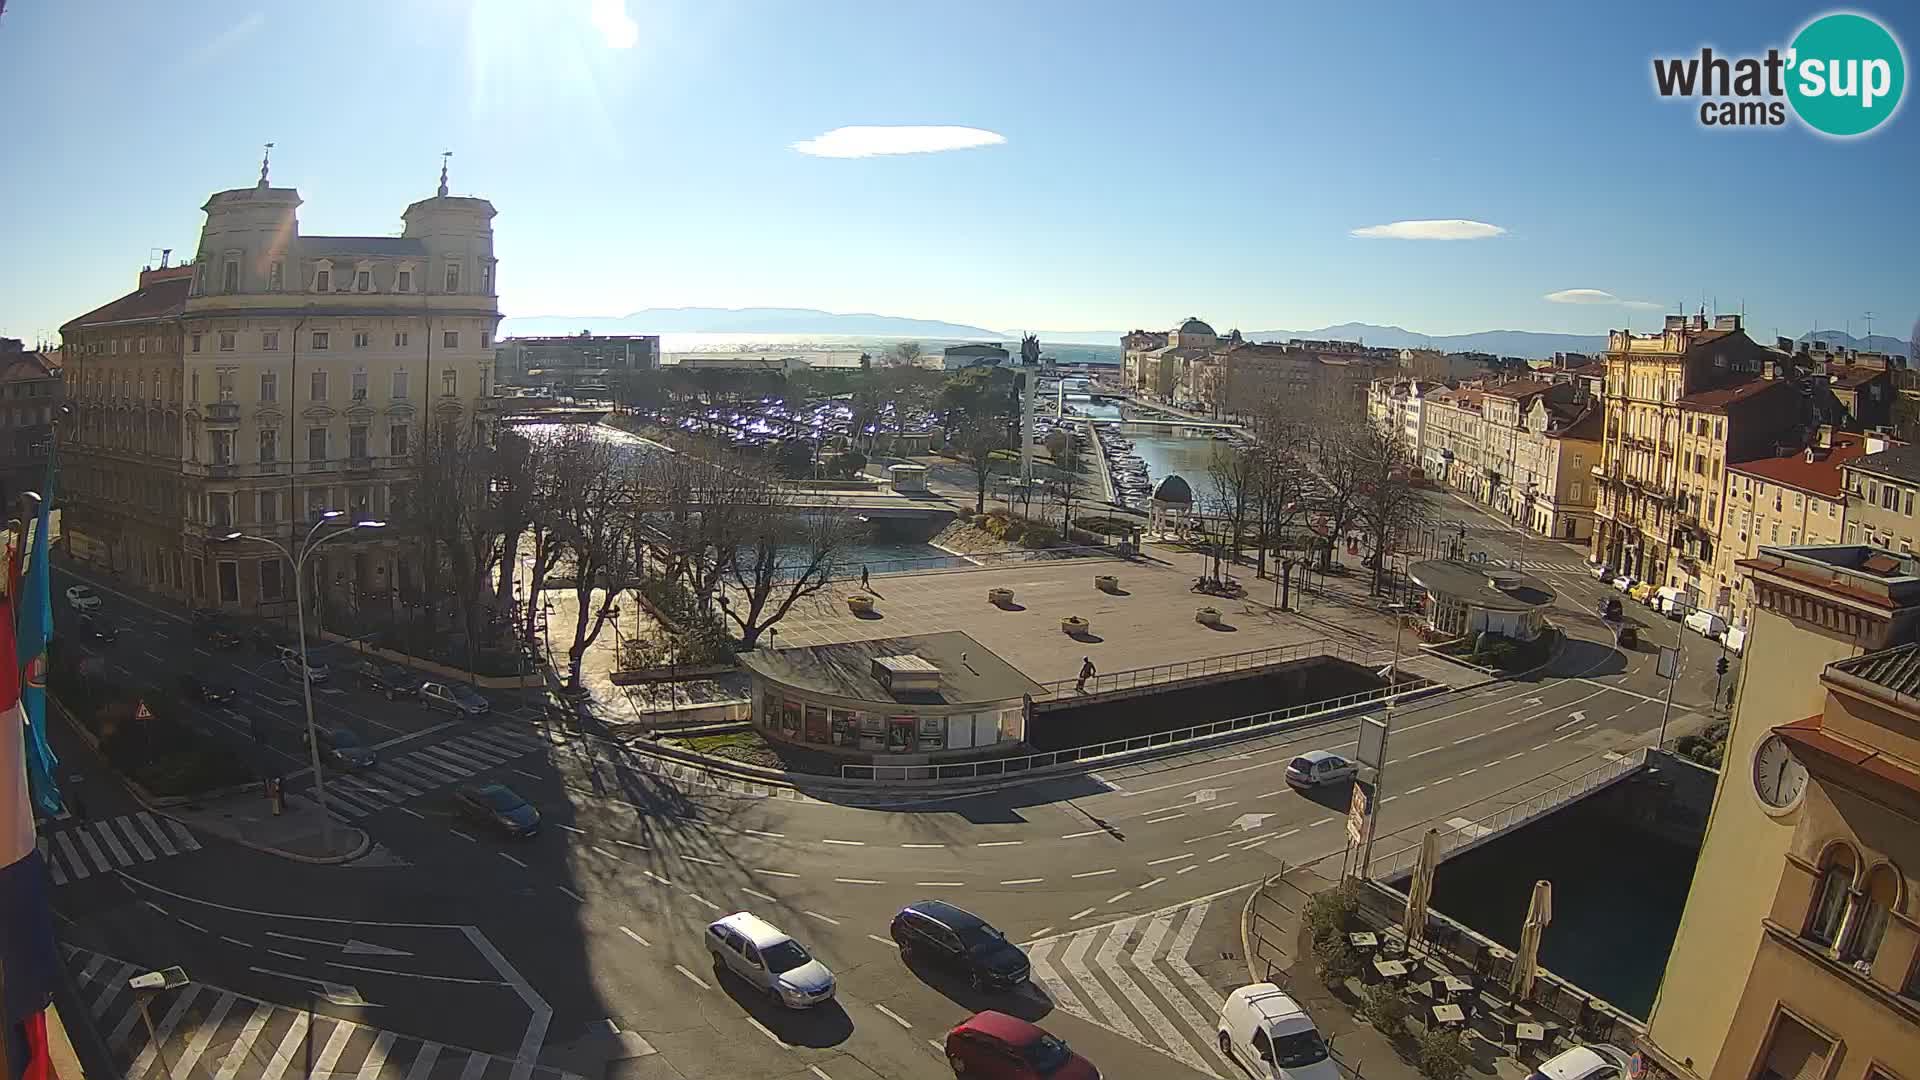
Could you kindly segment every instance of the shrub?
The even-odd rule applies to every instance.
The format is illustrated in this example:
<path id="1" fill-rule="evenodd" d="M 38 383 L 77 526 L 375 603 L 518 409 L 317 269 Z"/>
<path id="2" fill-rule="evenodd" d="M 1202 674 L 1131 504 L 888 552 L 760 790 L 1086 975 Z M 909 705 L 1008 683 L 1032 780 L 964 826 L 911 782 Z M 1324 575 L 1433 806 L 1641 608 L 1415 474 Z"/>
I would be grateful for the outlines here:
<path id="1" fill-rule="evenodd" d="M 1336 937 L 1342 940 L 1358 909 L 1357 891 L 1351 882 L 1343 882 L 1335 887 L 1315 894 L 1309 899 L 1306 911 L 1306 920 L 1315 941 L 1319 942 L 1326 937 Z"/>
<path id="2" fill-rule="evenodd" d="M 1420 1071 L 1431 1080 L 1457 1080 L 1464 1075 L 1469 1061 L 1468 1050 L 1461 1036 L 1452 1030 L 1431 1024 L 1419 1038 L 1417 1058 Z"/>
<path id="3" fill-rule="evenodd" d="M 1363 957 L 1348 941 L 1343 934 L 1335 933 L 1323 939 L 1316 938 L 1314 943 L 1320 966 L 1319 970 L 1322 980 L 1331 987 L 1337 987 L 1361 972 Z"/>
<path id="4" fill-rule="evenodd" d="M 1057 530 L 1047 526 L 1036 525 L 1027 529 L 1022 543 L 1027 547 L 1037 549 L 1043 549 L 1052 547 L 1058 544 L 1060 538 Z"/>
<path id="5" fill-rule="evenodd" d="M 1379 983 L 1367 989 L 1362 1005 L 1361 1014 L 1379 1031 L 1391 1038 L 1404 1033 L 1406 1019 L 1411 1010 L 1407 997 L 1397 986 L 1389 983 Z"/>

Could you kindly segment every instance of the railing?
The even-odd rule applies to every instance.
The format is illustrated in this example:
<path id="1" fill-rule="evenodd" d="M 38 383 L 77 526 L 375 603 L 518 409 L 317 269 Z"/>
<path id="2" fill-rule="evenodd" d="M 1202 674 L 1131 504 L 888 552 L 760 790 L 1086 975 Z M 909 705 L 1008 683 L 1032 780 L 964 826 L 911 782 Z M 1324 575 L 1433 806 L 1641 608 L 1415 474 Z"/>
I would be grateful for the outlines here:
<path id="1" fill-rule="evenodd" d="M 1061 679 L 1042 684 L 1042 691 L 1031 696 L 1036 703 L 1067 697 L 1074 699 L 1226 673 L 1262 668 L 1314 656 L 1328 655 L 1356 663 L 1376 662 L 1373 652 L 1328 639 L 1309 641 L 1144 668 L 1095 675 L 1082 683 L 1076 678 Z"/>
<path id="2" fill-rule="evenodd" d="M 1247 737 L 1269 733 L 1305 718 L 1426 690 L 1438 684 L 1420 677 L 1402 674 L 1397 685 L 1186 728 L 1030 755 L 939 765 L 842 765 L 842 779 L 900 782 L 987 779 L 1024 774 L 1059 765 L 1096 762 L 1101 759 L 1152 749 L 1176 749 L 1188 744 L 1235 732 Z"/>
<path id="3" fill-rule="evenodd" d="M 1439 859 L 1444 859 L 1537 818 L 1591 792 L 1611 784 L 1646 766 L 1648 751 L 1644 746 L 1633 753 L 1608 762 L 1560 786 L 1537 794 L 1461 826 L 1442 829 L 1439 838 Z M 1411 872 L 1418 859 L 1424 829 L 1420 829 L 1407 845 L 1384 854 L 1374 854 L 1368 865 L 1368 877 L 1383 881 Z"/>

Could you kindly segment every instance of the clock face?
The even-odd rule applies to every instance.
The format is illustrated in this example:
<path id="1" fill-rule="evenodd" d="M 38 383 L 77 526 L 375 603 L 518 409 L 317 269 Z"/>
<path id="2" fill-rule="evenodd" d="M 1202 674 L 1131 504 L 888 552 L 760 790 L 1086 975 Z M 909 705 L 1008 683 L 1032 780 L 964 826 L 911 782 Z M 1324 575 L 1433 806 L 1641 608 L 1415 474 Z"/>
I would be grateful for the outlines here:
<path id="1" fill-rule="evenodd" d="M 1786 743 L 1776 735 L 1769 735 L 1757 748 L 1753 761 L 1753 779 L 1756 792 L 1765 805 L 1781 809 L 1794 805 L 1804 792 L 1807 776 L 1805 768 L 1795 759 Z"/>

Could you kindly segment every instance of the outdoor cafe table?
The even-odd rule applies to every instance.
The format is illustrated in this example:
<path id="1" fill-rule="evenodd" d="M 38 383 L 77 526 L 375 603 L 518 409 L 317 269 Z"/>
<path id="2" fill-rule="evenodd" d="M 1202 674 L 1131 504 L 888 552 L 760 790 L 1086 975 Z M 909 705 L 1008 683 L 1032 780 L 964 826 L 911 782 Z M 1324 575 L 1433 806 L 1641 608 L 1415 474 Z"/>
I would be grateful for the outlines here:
<path id="1" fill-rule="evenodd" d="M 1545 1041 L 1545 1026 L 1535 1022 L 1520 1022 L 1515 1024 L 1515 1038 L 1519 1041 L 1541 1043 Z"/>
<path id="2" fill-rule="evenodd" d="M 1384 959 L 1374 960 L 1373 966 L 1383 978 L 1392 979 L 1403 978 L 1409 974 L 1409 968 L 1406 962 L 1398 960 Z"/>
<path id="3" fill-rule="evenodd" d="M 1461 1007 L 1454 1004 L 1439 1004 L 1432 1007 L 1432 1013 L 1436 1021 L 1445 1024 L 1451 1024 L 1464 1023 L 1465 1017 Z"/>
<path id="4" fill-rule="evenodd" d="M 1472 990 L 1472 983 L 1451 974 L 1442 977 L 1442 984 L 1449 993 L 1455 995 L 1467 993 Z"/>
<path id="5" fill-rule="evenodd" d="M 1371 932 L 1353 932 L 1348 935 L 1350 942 L 1355 948 L 1368 949 L 1376 948 L 1378 944 L 1377 936 Z"/>

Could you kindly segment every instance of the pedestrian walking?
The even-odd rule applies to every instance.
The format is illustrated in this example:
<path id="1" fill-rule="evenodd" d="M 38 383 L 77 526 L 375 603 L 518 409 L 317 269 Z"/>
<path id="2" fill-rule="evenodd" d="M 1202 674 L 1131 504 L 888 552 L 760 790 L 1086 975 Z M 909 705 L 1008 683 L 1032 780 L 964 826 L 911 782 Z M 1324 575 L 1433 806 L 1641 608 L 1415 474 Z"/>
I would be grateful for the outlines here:
<path id="1" fill-rule="evenodd" d="M 69 812 L 72 818 L 82 824 L 86 824 L 88 819 L 85 801 L 78 789 L 74 788 L 67 795 L 66 801 Z"/>
<path id="2" fill-rule="evenodd" d="M 1083 657 L 1083 663 L 1079 673 L 1076 685 L 1076 692 L 1084 693 L 1087 680 L 1095 676 L 1096 672 L 1095 666 L 1089 657 Z"/>
<path id="3" fill-rule="evenodd" d="M 861 588 L 864 590 L 870 590 L 870 579 L 869 568 L 863 564 L 861 576 Z"/>

